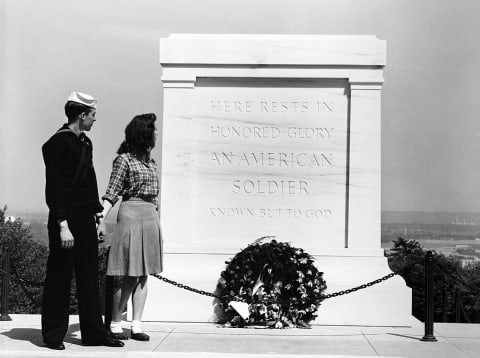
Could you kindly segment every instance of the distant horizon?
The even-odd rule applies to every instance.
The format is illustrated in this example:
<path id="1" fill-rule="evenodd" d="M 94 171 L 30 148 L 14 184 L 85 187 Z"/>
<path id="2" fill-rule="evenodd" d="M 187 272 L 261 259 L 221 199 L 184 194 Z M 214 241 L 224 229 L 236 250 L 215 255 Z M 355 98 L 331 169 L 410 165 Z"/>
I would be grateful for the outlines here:
<path id="1" fill-rule="evenodd" d="M 480 211 L 457 210 L 451 211 L 444 210 L 444 211 L 417 210 L 381 210 L 382 213 L 394 213 L 398 212 L 405 213 L 427 213 L 450 214 L 460 214 L 464 213 L 475 214 L 479 214 L 480 216 Z M 7 204 L 7 212 L 23 213 L 40 214 L 48 213 L 48 209 L 43 210 L 15 209 L 11 209 Z M 2 205 L 2 210 L 6 206 Z"/>
<path id="2" fill-rule="evenodd" d="M 381 213 L 382 218 L 380 223 L 399 223 L 403 222 L 408 223 L 421 223 L 425 224 L 432 223 L 442 223 L 447 224 L 459 219 L 471 222 L 480 227 L 480 211 L 467 211 L 463 210 L 457 211 L 435 211 L 413 210 L 382 210 Z M 7 207 L 6 216 L 11 216 L 22 219 L 30 217 L 40 216 L 47 217 L 48 215 L 48 209 L 42 210 L 33 210 L 23 209 L 21 210 L 11 209 Z M 106 220 L 109 222 L 115 222 L 117 215 L 118 205 L 116 205 Z"/>
<path id="3" fill-rule="evenodd" d="M 480 19 L 480 2 L 392 0 L 344 1 L 333 2 L 308 0 L 299 3 L 245 0 L 232 11 L 232 4 L 219 0 L 164 2 L 149 0 L 143 2 L 102 0 L 96 1 L 53 0 L 49 1 L 0 1 L 0 114 L 2 118 L 0 137 L 0 199 L 14 210 L 44 210 L 44 166 L 40 147 L 65 121 L 63 106 L 71 90 L 85 92 L 99 99 L 95 126 L 88 136 L 93 140 L 95 165 L 100 195 L 105 192 L 117 148 L 124 136 L 124 127 L 138 113 L 155 112 L 158 116 L 159 139 L 162 137 L 163 101 L 162 68 L 159 63 L 159 40 L 176 33 L 206 34 L 338 35 L 370 35 L 387 42 L 387 57 L 382 90 L 382 149 L 382 212 L 480 212 L 480 160 L 480 122 L 477 117 L 480 88 L 480 49 L 477 36 Z M 162 148 L 160 139 L 151 154 L 161 166 Z"/>

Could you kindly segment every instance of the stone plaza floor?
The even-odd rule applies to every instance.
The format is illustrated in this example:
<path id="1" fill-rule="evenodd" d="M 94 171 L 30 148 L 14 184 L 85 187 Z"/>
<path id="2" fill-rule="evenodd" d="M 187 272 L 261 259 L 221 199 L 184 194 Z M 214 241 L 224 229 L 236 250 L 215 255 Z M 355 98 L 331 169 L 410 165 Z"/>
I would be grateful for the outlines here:
<path id="1" fill-rule="evenodd" d="M 187 357 L 216 358 L 224 357 L 229 358 L 290 357 L 306 358 L 311 357 L 405 357 L 414 358 L 433 357 L 437 358 L 480 357 L 480 324 L 457 324 L 435 323 L 435 336 L 438 342 L 421 342 L 425 329 L 422 323 L 415 321 L 411 327 L 322 326 L 314 326 L 310 329 L 288 329 L 280 330 L 256 328 L 226 328 L 215 324 L 201 323 L 146 322 L 143 329 L 152 337 L 148 343 L 128 340 L 123 348 L 98 347 L 85 347 L 81 345 L 78 316 L 71 316 L 69 331 L 65 339 L 66 351 L 53 351 L 43 347 L 40 326 L 40 315 L 11 315 L 12 321 L 0 321 L 0 357 L 124 357 L 136 357 L 183 358 Z M 124 328 L 129 332 L 127 322 Z"/>

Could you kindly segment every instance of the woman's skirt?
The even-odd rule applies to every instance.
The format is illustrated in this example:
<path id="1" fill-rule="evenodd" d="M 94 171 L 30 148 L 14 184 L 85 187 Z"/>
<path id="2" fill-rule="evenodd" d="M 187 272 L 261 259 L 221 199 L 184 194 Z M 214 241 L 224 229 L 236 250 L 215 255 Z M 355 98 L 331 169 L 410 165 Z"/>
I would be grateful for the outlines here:
<path id="1" fill-rule="evenodd" d="M 137 277 L 153 274 L 158 274 L 162 272 L 163 252 L 163 245 L 158 214 L 153 203 L 137 198 L 131 198 L 127 201 L 123 201 L 119 208 L 116 227 L 113 234 L 108 261 L 107 271 L 107 275 L 114 276 L 133 276 Z"/>

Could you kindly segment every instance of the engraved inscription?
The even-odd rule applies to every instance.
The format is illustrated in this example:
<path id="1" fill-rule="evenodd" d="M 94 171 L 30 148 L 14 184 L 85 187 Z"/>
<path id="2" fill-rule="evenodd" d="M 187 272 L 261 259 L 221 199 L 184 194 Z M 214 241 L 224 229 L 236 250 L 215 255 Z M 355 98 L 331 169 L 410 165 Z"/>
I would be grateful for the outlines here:
<path id="1" fill-rule="evenodd" d="M 265 100 L 253 101 L 236 100 L 228 99 L 212 99 L 210 102 L 210 108 L 211 112 L 222 113 L 251 113 L 257 111 L 261 113 L 305 113 L 310 111 L 325 112 L 334 112 L 334 106 L 333 101 L 328 99 L 315 101 L 315 102 L 297 100 L 283 101 L 269 101 Z"/>
<path id="2" fill-rule="evenodd" d="M 236 194 L 238 193 L 247 194 L 272 194 L 295 195 L 308 195 L 308 182 L 300 180 L 278 180 L 280 181 L 270 180 L 265 181 L 259 180 L 249 180 L 234 180 L 232 192 Z"/>
<path id="3" fill-rule="evenodd" d="M 257 126 L 234 126 L 230 127 L 218 126 L 210 126 L 210 137 L 215 138 L 250 138 L 267 139 L 269 138 L 274 139 L 279 138 L 282 134 L 287 136 L 288 138 L 305 139 L 330 139 L 334 128 L 325 128 L 318 127 L 314 128 L 308 127 L 288 127 L 285 131 L 277 127 L 265 126 L 261 127 Z"/>
<path id="4" fill-rule="evenodd" d="M 202 116 L 197 128 L 197 135 L 208 144 L 199 156 L 199 164 L 205 173 L 210 173 L 211 180 L 217 180 L 210 195 L 219 196 L 224 206 L 211 205 L 202 207 L 211 219 L 230 218 L 285 219 L 294 222 L 306 220 L 326 223 L 333 220 L 338 221 L 343 212 L 341 187 L 344 180 L 341 168 L 346 164 L 345 150 L 346 136 L 345 97 L 341 89 L 319 89 L 291 91 L 287 89 L 275 92 L 281 94 L 278 98 L 266 88 L 230 92 L 238 97 L 230 96 L 225 91 L 225 98 L 208 92 L 199 102 Z M 271 198 L 273 205 L 260 207 L 262 200 L 269 204 Z M 297 97 L 293 93 L 308 93 Z"/>
<path id="5" fill-rule="evenodd" d="M 276 153 L 272 152 L 268 153 L 248 153 L 220 152 L 222 153 L 213 152 L 211 160 L 215 165 L 222 166 L 234 165 L 241 166 L 253 166 L 266 167 L 270 166 L 287 167 L 328 167 L 332 165 L 333 159 L 333 155 L 330 153 L 307 153 L 303 152 L 299 153 Z"/>
<path id="6" fill-rule="evenodd" d="M 215 207 L 213 208 L 209 208 L 210 215 L 214 217 L 253 217 L 257 216 L 262 218 L 266 217 L 273 218 L 297 218 L 320 219 L 329 219 L 332 215 L 332 211 L 328 209 L 314 209 L 312 208 L 302 209 L 284 208 L 286 209 L 272 208 L 249 208 L 227 207 L 219 208 L 221 207 Z"/>

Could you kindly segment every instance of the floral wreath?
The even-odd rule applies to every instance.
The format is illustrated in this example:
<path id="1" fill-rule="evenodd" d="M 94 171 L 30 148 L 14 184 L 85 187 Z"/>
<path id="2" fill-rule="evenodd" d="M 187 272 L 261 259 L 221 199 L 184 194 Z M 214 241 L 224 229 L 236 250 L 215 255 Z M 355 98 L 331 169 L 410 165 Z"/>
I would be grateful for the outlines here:
<path id="1" fill-rule="evenodd" d="M 222 297 L 220 305 L 225 315 L 224 323 L 228 326 L 241 327 L 248 325 L 259 325 L 274 328 L 301 327 L 308 328 L 311 321 L 315 319 L 317 310 L 324 298 L 323 293 L 326 288 L 326 283 L 323 278 L 323 272 L 319 272 L 313 264 L 314 258 L 301 249 L 293 247 L 288 243 L 278 242 L 274 240 L 261 244 L 265 237 L 256 241 L 235 255 L 231 261 L 226 261 L 227 267 L 221 274 L 217 288 L 217 293 Z"/>

